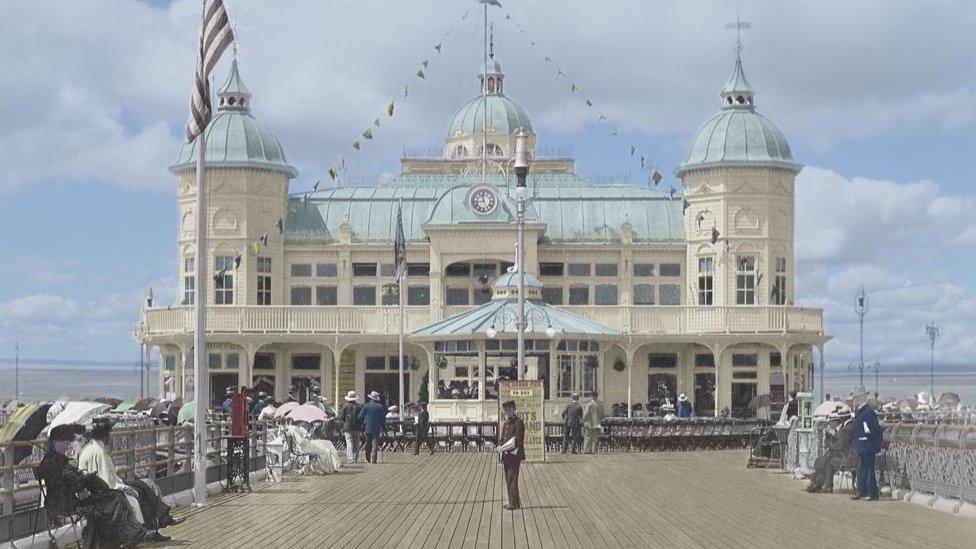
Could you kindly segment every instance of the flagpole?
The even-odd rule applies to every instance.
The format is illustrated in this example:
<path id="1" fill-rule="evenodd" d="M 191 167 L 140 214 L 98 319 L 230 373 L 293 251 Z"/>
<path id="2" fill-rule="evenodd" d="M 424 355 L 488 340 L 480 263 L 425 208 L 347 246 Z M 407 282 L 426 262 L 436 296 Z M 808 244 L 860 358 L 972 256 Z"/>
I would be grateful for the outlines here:
<path id="1" fill-rule="evenodd" d="M 206 327 L 207 275 L 207 207 L 205 159 L 206 149 L 206 129 L 197 136 L 196 183 L 196 205 L 195 268 L 196 272 L 195 285 L 194 377 L 194 401 L 196 405 L 194 416 L 194 460 L 193 493 L 195 506 L 204 506 L 207 502 L 207 483 L 206 479 L 207 461 L 207 422 L 206 412 L 209 407 L 205 333 Z"/>
<path id="2" fill-rule="evenodd" d="M 404 408 L 405 401 L 404 388 L 404 331 L 405 333 L 404 304 L 405 300 L 404 283 L 406 275 L 405 238 L 403 244 L 403 259 L 397 258 L 400 264 L 396 265 L 396 271 L 398 275 L 398 296 L 399 318 L 398 349 L 398 367 L 399 403 L 398 410 L 401 418 L 400 429 L 402 434 L 404 427 L 403 420 L 405 411 Z M 402 199 L 400 199 L 398 206 L 398 231 L 402 236 Z"/>

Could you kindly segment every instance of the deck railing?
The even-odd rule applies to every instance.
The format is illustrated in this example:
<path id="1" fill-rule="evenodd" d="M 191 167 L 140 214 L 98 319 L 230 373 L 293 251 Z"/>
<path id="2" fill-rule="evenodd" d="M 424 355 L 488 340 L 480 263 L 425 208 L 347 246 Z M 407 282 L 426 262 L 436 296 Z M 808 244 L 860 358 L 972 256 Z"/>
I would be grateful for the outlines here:
<path id="1" fill-rule="evenodd" d="M 112 432 L 110 445 L 117 472 L 123 479 L 138 478 L 153 480 L 164 495 L 192 487 L 192 425 L 174 426 L 151 425 L 147 420 L 140 424 L 118 425 Z M 35 527 L 43 532 L 49 520 L 40 505 L 40 488 L 34 472 L 43 456 L 47 443 L 46 438 L 29 441 L 18 441 L 0 444 L 0 543 L 32 534 Z M 229 432 L 230 425 L 225 422 L 210 423 L 208 430 L 208 459 L 213 465 L 208 470 L 208 481 L 212 482 L 224 477 L 222 460 L 224 450 L 223 439 Z M 250 452 L 251 471 L 263 466 L 266 452 L 266 425 L 256 422 L 251 430 Z M 15 464 L 14 456 L 18 449 L 29 449 L 32 453 Z"/>
<path id="2" fill-rule="evenodd" d="M 816 309 L 780 306 L 564 306 L 566 311 L 626 332 L 668 335 L 707 333 L 823 333 L 822 310 Z M 395 334 L 399 326 L 398 308 L 390 306 L 214 306 L 207 309 L 207 327 L 213 333 L 342 334 Z M 144 335 L 156 337 L 189 333 L 193 328 L 193 307 L 147 308 L 145 315 Z M 408 332 L 419 329 L 440 319 L 466 310 L 471 307 L 446 307 L 406 306 L 406 328 Z"/>

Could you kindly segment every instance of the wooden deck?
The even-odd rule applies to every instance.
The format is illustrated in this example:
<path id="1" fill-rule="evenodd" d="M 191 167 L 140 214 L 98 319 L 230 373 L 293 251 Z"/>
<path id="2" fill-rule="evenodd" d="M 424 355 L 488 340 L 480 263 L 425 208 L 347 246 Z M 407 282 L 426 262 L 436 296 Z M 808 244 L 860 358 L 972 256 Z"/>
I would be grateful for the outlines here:
<path id="1" fill-rule="evenodd" d="M 802 492 L 803 483 L 770 471 L 745 469 L 745 451 L 626 454 L 589 456 L 557 455 L 548 463 L 522 466 L 522 511 L 504 512 L 502 470 L 492 454 L 438 454 L 432 457 L 388 453 L 380 465 L 346 468 L 336 475 L 319 477 L 287 476 L 281 485 L 258 485 L 252 493 L 220 496 L 206 509 L 180 509 L 189 520 L 166 531 L 175 547 L 239 548 L 360 547 L 699 547 L 876 547 L 886 542 L 899 547 L 968 547 L 976 537 L 976 521 L 893 501 L 853 502 L 847 494 L 813 495 Z"/>

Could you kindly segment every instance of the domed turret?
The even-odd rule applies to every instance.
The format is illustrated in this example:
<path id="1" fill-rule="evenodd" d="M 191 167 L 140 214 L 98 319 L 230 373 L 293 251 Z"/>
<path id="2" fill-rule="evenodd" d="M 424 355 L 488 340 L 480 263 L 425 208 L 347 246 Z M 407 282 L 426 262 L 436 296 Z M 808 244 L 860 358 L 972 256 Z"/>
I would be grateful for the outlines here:
<path id="1" fill-rule="evenodd" d="M 208 167 L 228 167 L 261 169 L 284 173 L 289 178 L 294 178 L 298 171 L 288 163 L 282 146 L 272 132 L 250 112 L 251 94 L 241 79 L 236 59 L 233 60 L 227 80 L 218 91 L 217 111 L 211 120 L 205 132 L 207 146 L 206 163 Z M 195 168 L 197 139 L 192 142 L 183 144 L 178 159 L 170 168 L 171 172 L 178 173 Z"/>
<path id="2" fill-rule="evenodd" d="M 447 159 L 481 158 L 483 141 L 487 141 L 487 156 L 492 157 L 508 157 L 513 155 L 516 131 L 521 128 L 528 134 L 530 148 L 534 147 L 535 137 L 531 122 L 525 112 L 516 102 L 504 95 L 504 86 L 505 76 L 492 51 L 478 75 L 481 83 L 481 94 L 469 101 L 457 110 L 450 123 L 444 155 Z"/>
<path id="3" fill-rule="evenodd" d="M 692 139 L 687 156 L 677 171 L 679 176 L 693 169 L 733 166 L 781 168 L 798 172 L 802 166 L 794 161 L 789 144 L 783 134 L 774 123 L 756 112 L 754 100 L 755 91 L 746 78 L 742 66 L 741 57 L 737 56 L 731 76 L 721 91 L 722 110 L 703 124 Z"/>

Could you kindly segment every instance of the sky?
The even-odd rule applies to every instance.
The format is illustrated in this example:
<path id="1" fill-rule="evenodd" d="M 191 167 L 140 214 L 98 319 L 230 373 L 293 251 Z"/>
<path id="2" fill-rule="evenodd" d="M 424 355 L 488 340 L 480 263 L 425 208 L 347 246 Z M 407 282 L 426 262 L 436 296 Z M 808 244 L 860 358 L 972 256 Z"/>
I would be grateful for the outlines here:
<path id="1" fill-rule="evenodd" d="M 665 2 L 657 0 L 616 0 L 612 3 L 563 0 L 503 0 L 504 9 L 492 8 L 496 56 L 506 72 L 506 92 L 529 112 L 542 150 L 573 153 L 579 174 L 601 181 L 648 182 L 629 146 L 633 145 L 666 177 L 661 186 L 681 188 L 674 174 L 697 127 L 718 109 L 718 92 L 728 76 L 734 56 L 735 33 L 723 28 L 739 14 L 752 25 L 742 36 L 745 72 L 756 89 L 758 110 L 782 128 L 804 169 L 796 179 L 797 305 L 823 308 L 831 341 L 827 347 L 828 368 L 847 370 L 858 355 L 857 319 L 853 312 L 854 293 L 864 285 L 871 305 L 865 328 L 865 358 L 887 364 L 928 364 L 925 322 L 936 321 L 941 329 L 936 361 L 970 365 L 976 350 L 976 193 L 970 164 L 976 144 L 976 3 L 967 0 L 918 3 L 871 0 Z M 153 287 L 161 303 L 175 302 L 177 213 L 174 179 L 166 169 L 175 159 L 184 133 L 200 12 L 200 1 L 40 1 L 11 3 L 0 21 L 0 48 L 5 52 L 0 91 L 0 229 L 7 236 L 0 259 L 0 357 L 10 357 L 18 340 L 22 356 L 116 362 L 139 359 L 131 334 L 147 287 Z M 251 111 L 273 130 L 299 173 L 291 192 L 307 190 L 341 155 L 347 160 L 349 180 L 364 183 L 395 174 L 403 148 L 441 148 L 452 112 L 477 93 L 483 39 L 479 5 L 473 0 L 279 0 L 224 0 L 238 36 L 240 73 L 253 94 Z M 349 146 L 393 98 L 398 106 L 359 153 Z M 227 74 L 227 58 L 214 71 L 218 86 Z M 430 60 L 422 81 L 415 74 L 424 59 Z"/>

